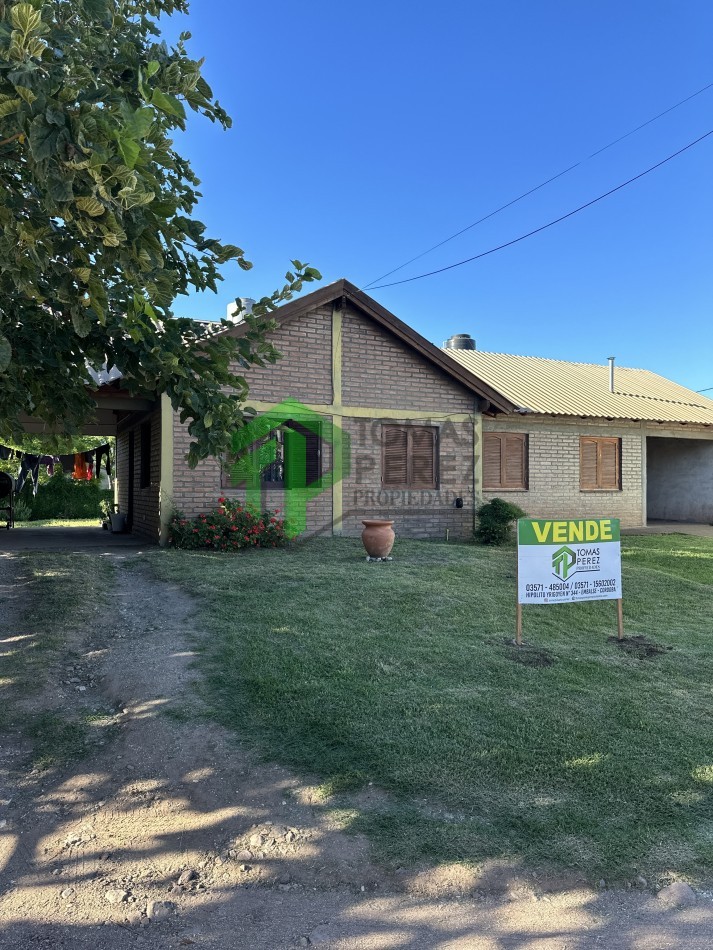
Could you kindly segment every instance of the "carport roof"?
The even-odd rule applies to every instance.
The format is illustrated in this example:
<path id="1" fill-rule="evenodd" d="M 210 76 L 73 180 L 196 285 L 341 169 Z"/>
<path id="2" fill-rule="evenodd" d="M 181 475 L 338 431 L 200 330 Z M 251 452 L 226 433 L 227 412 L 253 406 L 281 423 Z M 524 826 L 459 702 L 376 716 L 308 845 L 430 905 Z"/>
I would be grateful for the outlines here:
<path id="1" fill-rule="evenodd" d="M 515 404 L 523 411 L 550 415 L 588 417 L 669 423 L 713 425 L 713 401 L 670 380 L 644 369 L 615 367 L 615 392 L 609 392 L 609 367 L 605 365 L 568 362 L 545 358 L 483 352 L 476 350 L 443 350 L 453 359 Z"/>

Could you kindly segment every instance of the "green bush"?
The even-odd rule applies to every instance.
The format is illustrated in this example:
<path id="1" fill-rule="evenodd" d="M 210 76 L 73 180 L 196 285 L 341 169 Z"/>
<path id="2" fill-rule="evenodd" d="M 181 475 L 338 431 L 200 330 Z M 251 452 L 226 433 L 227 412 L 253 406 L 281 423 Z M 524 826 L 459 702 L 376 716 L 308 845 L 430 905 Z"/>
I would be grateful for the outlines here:
<path id="1" fill-rule="evenodd" d="M 32 512 L 30 507 L 22 498 L 14 504 L 14 522 L 20 522 L 29 521 L 31 518 Z"/>
<path id="2" fill-rule="evenodd" d="M 101 518 L 101 504 L 104 499 L 111 501 L 113 494 L 111 490 L 101 488 L 99 480 L 95 479 L 87 481 L 75 480 L 60 473 L 57 473 L 45 483 L 39 486 L 37 494 L 33 499 L 31 484 L 26 484 L 17 502 L 22 503 L 31 508 L 31 520 L 87 518 Z"/>
<path id="3" fill-rule="evenodd" d="M 481 543 L 491 545 L 503 545 L 510 536 L 513 523 L 518 519 L 526 516 L 525 512 L 517 506 L 496 497 L 491 502 L 484 504 L 477 509 L 478 524 L 475 530 L 475 537 Z"/>
<path id="4" fill-rule="evenodd" d="M 218 498 L 219 507 L 208 514 L 202 514 L 194 519 L 186 519 L 179 511 L 173 515 L 169 530 L 169 545 L 177 548 L 192 549 L 210 549 L 226 551 L 232 551 L 251 546 L 268 547 L 283 546 L 287 542 L 284 521 L 277 517 L 277 512 L 258 512 L 240 502 Z"/>

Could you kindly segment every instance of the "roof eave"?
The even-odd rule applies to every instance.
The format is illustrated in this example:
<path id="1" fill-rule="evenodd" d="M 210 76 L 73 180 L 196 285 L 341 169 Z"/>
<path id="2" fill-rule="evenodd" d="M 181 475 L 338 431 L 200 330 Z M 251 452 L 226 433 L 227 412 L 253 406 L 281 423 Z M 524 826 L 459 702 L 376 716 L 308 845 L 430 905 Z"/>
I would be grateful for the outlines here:
<path id="1" fill-rule="evenodd" d="M 505 413 L 517 411 L 515 404 L 456 361 L 452 359 L 368 295 L 343 278 L 298 299 L 283 305 L 271 315 L 278 324 L 282 324 L 320 306 L 330 303 L 339 298 L 345 298 L 381 326 L 459 383 L 486 401 L 490 407 Z M 223 331 L 229 336 L 243 336 L 247 330 L 247 324 L 237 324 Z"/>

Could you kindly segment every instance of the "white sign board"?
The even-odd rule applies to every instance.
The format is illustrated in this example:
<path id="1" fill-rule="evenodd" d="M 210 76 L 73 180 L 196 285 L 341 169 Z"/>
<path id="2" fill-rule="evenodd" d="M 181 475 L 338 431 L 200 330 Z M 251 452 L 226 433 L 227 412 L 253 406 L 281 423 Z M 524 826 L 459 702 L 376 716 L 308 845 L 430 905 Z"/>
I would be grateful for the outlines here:
<path id="1" fill-rule="evenodd" d="M 541 520 L 520 519 L 518 523 L 518 604 L 546 604 L 591 600 L 622 599 L 621 575 L 620 528 L 619 519 Z"/>

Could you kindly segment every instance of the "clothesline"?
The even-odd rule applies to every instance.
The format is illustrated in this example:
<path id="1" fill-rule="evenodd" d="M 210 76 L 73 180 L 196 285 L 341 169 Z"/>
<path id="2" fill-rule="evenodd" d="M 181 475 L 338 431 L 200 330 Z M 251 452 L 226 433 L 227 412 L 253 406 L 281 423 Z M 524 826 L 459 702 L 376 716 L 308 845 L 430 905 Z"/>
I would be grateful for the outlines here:
<path id="1" fill-rule="evenodd" d="M 112 480 L 110 446 L 106 444 L 94 449 L 59 455 L 38 455 L 0 445 L 0 460 L 20 460 L 20 469 L 17 477 L 16 494 L 20 494 L 29 476 L 33 485 L 33 495 L 37 494 L 40 467 L 46 466 L 48 475 L 53 476 L 55 464 L 60 464 L 64 473 L 70 473 L 75 480 L 89 480 L 100 475 L 102 460 L 109 479 L 109 488 Z"/>

